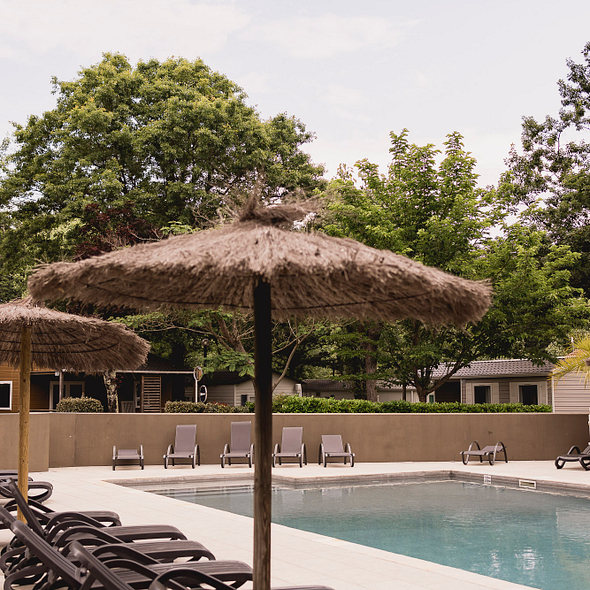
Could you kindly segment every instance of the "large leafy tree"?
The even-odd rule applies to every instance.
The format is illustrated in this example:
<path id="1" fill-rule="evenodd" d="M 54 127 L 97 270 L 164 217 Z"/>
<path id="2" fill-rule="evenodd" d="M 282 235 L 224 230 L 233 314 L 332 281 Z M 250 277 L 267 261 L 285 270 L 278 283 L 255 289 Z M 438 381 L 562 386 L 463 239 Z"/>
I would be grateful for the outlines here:
<path id="1" fill-rule="evenodd" d="M 270 199 L 297 188 L 308 194 L 322 184 L 323 167 L 314 165 L 300 147 L 313 138 L 300 121 L 281 113 L 265 122 L 246 102 L 245 92 L 228 78 L 212 70 L 200 60 L 172 59 L 140 61 L 135 67 L 121 54 L 105 54 L 100 63 L 82 70 L 74 81 L 53 80 L 53 90 L 57 97 L 57 107 L 40 115 L 31 116 L 25 126 L 16 124 L 12 146 L 3 146 L 0 204 L 3 235 L 0 245 L 0 265 L 6 274 L 41 260 L 50 261 L 75 255 L 82 216 L 90 204 L 102 215 L 132 206 L 134 217 L 155 228 L 174 222 L 193 228 L 205 227 L 235 203 L 234 195 L 245 193 L 263 176 L 263 197 Z"/>
<path id="2" fill-rule="evenodd" d="M 577 63 L 571 59 L 566 60 L 569 70 L 566 80 L 559 80 L 558 87 L 562 105 L 558 113 L 553 116 L 547 116 L 544 121 L 538 121 L 532 117 L 524 117 L 522 132 L 522 151 L 513 147 L 507 160 L 508 170 L 502 177 L 499 189 L 514 200 L 514 204 L 523 203 L 530 207 L 527 214 L 534 225 L 546 231 L 551 243 L 568 245 L 581 255 L 572 270 L 572 283 L 585 290 L 586 295 L 590 297 L 590 144 L 587 139 L 590 128 L 590 41 L 582 50 L 583 62 Z"/>
<path id="3" fill-rule="evenodd" d="M 535 360 L 547 358 L 546 348 L 552 341 L 562 339 L 587 313 L 587 305 L 569 285 L 569 268 L 578 257 L 565 246 L 547 247 L 544 233 L 518 224 L 510 226 L 503 222 L 508 214 L 503 193 L 477 188 L 476 161 L 463 149 L 462 138 L 458 133 L 449 134 L 441 164 L 436 164 L 437 150 L 431 145 L 419 146 L 408 143 L 406 129 L 400 134 L 391 133 L 393 158 L 386 175 L 379 174 L 378 167 L 364 160 L 356 164 L 363 184 L 356 186 L 347 170 L 330 187 L 330 199 L 322 223 L 324 230 L 334 235 L 350 236 L 378 248 L 386 248 L 411 257 L 421 262 L 470 279 L 484 279 L 493 283 L 495 303 L 480 324 L 462 329 L 428 326 L 410 319 L 390 326 L 373 322 L 360 326 L 358 352 L 364 360 L 367 397 L 374 397 L 374 383 L 379 377 L 415 387 L 421 400 L 445 383 L 452 375 L 475 359 L 513 356 Z"/>

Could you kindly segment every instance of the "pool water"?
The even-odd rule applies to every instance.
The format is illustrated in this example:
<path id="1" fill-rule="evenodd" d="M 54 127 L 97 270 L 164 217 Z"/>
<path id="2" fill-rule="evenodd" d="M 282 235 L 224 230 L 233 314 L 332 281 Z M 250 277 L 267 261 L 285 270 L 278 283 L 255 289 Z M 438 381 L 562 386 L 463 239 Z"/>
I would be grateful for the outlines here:
<path id="1" fill-rule="evenodd" d="M 275 489 L 273 493 L 273 522 L 291 527 L 422 559 L 545 590 L 585 590 L 590 587 L 590 499 L 448 481 L 436 483 L 331 487 L 319 489 Z M 166 491 L 165 495 L 246 516 L 253 516 L 253 490 L 242 488 L 232 492 L 226 488 L 222 491 Z"/>

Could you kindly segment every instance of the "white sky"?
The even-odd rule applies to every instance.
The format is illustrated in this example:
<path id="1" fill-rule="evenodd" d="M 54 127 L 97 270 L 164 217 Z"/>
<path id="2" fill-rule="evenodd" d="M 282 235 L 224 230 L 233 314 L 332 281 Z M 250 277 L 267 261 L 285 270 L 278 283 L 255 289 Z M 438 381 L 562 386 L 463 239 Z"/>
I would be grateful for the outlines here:
<path id="1" fill-rule="evenodd" d="M 50 79 L 72 80 L 81 68 L 99 62 L 104 51 L 123 52 L 132 60 L 181 56 L 191 60 L 200 57 L 207 65 L 241 84 L 264 119 L 283 111 L 300 119 L 318 138 L 306 148 L 315 162 L 326 164 L 331 178 L 340 162 L 350 165 L 364 157 L 385 167 L 389 160 L 389 132 L 409 128 L 411 142 L 441 145 L 447 133 L 459 131 L 478 162 L 481 185 L 496 183 L 511 143 L 519 144 L 522 117 L 529 114 L 541 119 L 559 110 L 558 79 L 567 76 L 566 57 L 581 62 L 581 50 L 590 37 L 590 1 L 584 0 L 341 0 L 0 0 L 0 138 L 11 132 L 10 120 L 24 124 L 30 114 L 40 114 L 54 106 Z"/>

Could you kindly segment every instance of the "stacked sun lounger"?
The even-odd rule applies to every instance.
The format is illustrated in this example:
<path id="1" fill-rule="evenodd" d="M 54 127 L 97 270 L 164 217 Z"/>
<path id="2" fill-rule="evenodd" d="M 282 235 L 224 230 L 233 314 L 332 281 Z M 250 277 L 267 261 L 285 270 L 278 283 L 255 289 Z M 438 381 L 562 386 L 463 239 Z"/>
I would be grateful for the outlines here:
<path id="1" fill-rule="evenodd" d="M 15 538 L 0 552 L 0 565 L 5 577 L 4 588 L 8 590 L 26 585 L 46 589 L 65 587 L 74 590 L 104 589 L 111 590 L 174 590 L 210 588 L 218 590 L 233 590 L 252 580 L 252 567 L 241 561 L 219 560 L 199 542 L 188 540 L 180 530 L 168 525 L 122 526 L 117 514 L 107 511 L 73 512 L 56 512 L 38 507 L 39 503 L 29 504 L 20 493 L 14 481 L 8 479 L 6 486 L 14 500 L 0 509 L 0 521 L 13 532 Z M 325 586 L 285 586 L 280 590 L 333 590 Z M 20 509 L 29 526 L 16 519 L 14 511 L 16 507 Z"/>

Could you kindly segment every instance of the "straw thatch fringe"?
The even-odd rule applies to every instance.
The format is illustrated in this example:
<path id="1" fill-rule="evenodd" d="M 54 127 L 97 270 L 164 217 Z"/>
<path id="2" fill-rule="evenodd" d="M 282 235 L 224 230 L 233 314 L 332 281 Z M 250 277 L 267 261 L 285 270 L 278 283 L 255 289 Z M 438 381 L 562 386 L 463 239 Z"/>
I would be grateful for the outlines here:
<path id="1" fill-rule="evenodd" d="M 490 304 L 491 290 L 488 284 L 464 280 L 387 251 L 373 249 L 350 239 L 333 238 L 320 233 L 303 233 L 281 229 L 275 226 L 292 222 L 295 209 L 284 206 L 264 209 L 251 202 L 241 221 L 216 229 L 170 238 L 157 243 L 136 246 L 75 263 L 57 263 L 39 268 L 29 280 L 29 291 L 38 300 L 70 297 L 86 302 L 121 305 L 152 309 L 163 307 L 202 308 L 222 307 L 228 310 L 250 311 L 253 307 L 253 283 L 261 278 L 271 284 L 273 318 L 278 319 L 299 316 L 396 320 L 409 317 L 429 323 L 465 325 L 482 317 Z"/>
<path id="2" fill-rule="evenodd" d="M 6 363 L 15 367 L 19 365 L 21 331 L 23 326 L 31 326 L 32 361 L 37 368 L 57 368 L 79 372 L 94 373 L 110 369 L 127 370 L 134 370 L 146 360 L 149 344 L 123 325 L 92 318 L 71 315 L 33 304 L 32 300 L 27 299 L 0 305 L 0 363 Z"/>

